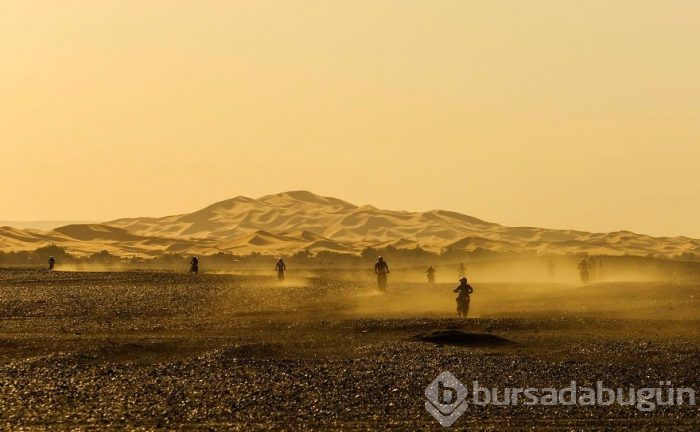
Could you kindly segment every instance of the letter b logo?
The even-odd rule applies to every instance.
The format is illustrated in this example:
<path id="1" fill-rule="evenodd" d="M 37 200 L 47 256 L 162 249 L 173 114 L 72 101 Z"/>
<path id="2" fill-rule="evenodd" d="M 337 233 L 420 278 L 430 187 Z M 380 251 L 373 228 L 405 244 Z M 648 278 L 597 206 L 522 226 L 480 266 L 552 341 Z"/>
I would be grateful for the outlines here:
<path id="1" fill-rule="evenodd" d="M 465 400 L 468 393 L 467 388 L 449 372 L 445 371 L 438 376 L 425 390 L 425 394 L 428 400 L 425 404 L 426 409 L 442 426 L 447 427 L 451 426 L 465 411 L 468 405 Z"/>
<path id="2" fill-rule="evenodd" d="M 446 386 L 443 381 L 438 381 L 438 400 L 439 404 L 444 405 L 449 405 L 453 403 L 457 398 L 457 392 L 455 388 Z"/>

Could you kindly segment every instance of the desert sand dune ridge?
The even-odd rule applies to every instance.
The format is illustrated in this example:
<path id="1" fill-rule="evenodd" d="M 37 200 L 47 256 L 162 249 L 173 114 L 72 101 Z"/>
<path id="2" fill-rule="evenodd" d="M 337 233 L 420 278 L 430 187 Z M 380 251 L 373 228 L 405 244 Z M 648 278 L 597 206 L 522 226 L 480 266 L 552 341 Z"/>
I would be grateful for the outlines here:
<path id="1" fill-rule="evenodd" d="M 221 251 L 242 254 L 254 252 L 274 254 L 308 250 L 312 252 L 327 251 L 357 253 L 367 247 L 423 248 L 438 251 L 448 248 L 471 251 L 481 249 L 503 252 L 526 252 L 546 254 L 625 254 L 671 258 L 700 259 L 700 240 L 687 237 L 656 237 L 625 231 L 603 233 L 530 227 L 508 227 L 451 211 L 435 210 L 420 212 L 385 210 L 369 205 L 359 206 L 336 198 L 320 196 L 307 191 L 291 191 L 262 197 L 258 199 L 241 196 L 218 202 L 191 213 L 161 217 L 124 218 L 98 224 L 72 224 L 48 231 L 0 227 L 0 251 L 32 250 L 45 245 L 56 244 L 78 254 L 88 254 L 105 250 L 118 255 L 150 257 L 165 253 L 216 253 Z"/>

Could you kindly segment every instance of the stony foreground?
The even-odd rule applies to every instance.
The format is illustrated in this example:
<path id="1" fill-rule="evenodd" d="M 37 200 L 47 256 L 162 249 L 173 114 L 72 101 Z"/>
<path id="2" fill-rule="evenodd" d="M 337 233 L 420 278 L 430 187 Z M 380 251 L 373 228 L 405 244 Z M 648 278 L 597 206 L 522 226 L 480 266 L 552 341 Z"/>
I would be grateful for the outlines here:
<path id="1" fill-rule="evenodd" d="M 696 286 L 652 283 L 603 284 L 587 287 L 552 286 L 538 292 L 526 286 L 478 285 L 472 310 L 477 318 L 462 320 L 452 318 L 451 285 L 432 287 L 409 283 L 392 285 L 388 294 L 379 297 L 364 282 L 336 282 L 310 277 L 278 285 L 270 278 L 258 276 L 202 275 L 197 277 L 167 273 L 53 273 L 14 270 L 0 273 L 0 420 L 7 429 L 139 428 L 150 429 L 290 429 L 396 430 L 442 429 L 425 409 L 425 388 L 440 372 L 449 371 L 466 384 L 476 380 L 486 388 L 522 387 L 567 387 L 574 379 L 581 386 L 594 386 L 598 379 L 610 387 L 659 387 L 659 381 L 671 381 L 674 387 L 700 388 L 700 337 Z M 471 429 L 632 430 L 699 430 L 700 406 L 660 406 L 648 413 L 629 406 L 470 406 L 454 427 Z M 492 343 L 495 338 L 428 343 L 420 337 L 446 328 L 500 337 L 508 343 Z M 671 314 L 650 320 L 649 311 L 660 307 Z M 621 307 L 615 298 L 626 295 L 634 308 Z M 511 305 L 507 298 L 519 298 Z"/>

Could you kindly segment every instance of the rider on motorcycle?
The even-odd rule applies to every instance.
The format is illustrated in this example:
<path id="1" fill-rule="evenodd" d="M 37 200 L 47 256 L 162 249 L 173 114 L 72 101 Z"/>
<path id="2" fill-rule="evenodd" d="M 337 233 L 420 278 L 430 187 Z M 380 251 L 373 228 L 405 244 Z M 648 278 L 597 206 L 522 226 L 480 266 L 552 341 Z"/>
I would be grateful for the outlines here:
<path id="1" fill-rule="evenodd" d="M 462 278 L 466 276 L 466 267 L 464 263 L 462 262 L 460 262 L 458 269 L 458 275 L 461 279 Z"/>
<path id="2" fill-rule="evenodd" d="M 460 284 L 453 292 L 459 293 L 457 299 L 457 312 L 459 317 L 467 317 L 469 309 L 470 301 L 470 296 L 473 292 L 473 288 L 469 285 L 466 277 L 462 277 L 460 280 Z"/>
<path id="3" fill-rule="evenodd" d="M 383 257 L 379 256 L 374 268 L 375 273 L 377 276 L 377 283 L 380 291 L 385 291 L 387 282 L 387 275 L 390 271 L 387 264 L 384 260 Z"/>
<path id="4" fill-rule="evenodd" d="M 275 270 L 277 271 L 278 278 L 281 282 L 284 278 L 284 273 L 286 270 L 286 265 L 281 257 L 279 259 L 275 266 Z"/>
<path id="5" fill-rule="evenodd" d="M 553 260 L 549 260 L 548 265 L 548 276 L 550 280 L 554 279 L 556 276 L 556 265 Z"/>
<path id="6" fill-rule="evenodd" d="M 435 281 L 435 274 L 436 270 L 434 269 L 432 265 L 425 271 L 429 283 L 434 283 Z"/>
<path id="7" fill-rule="evenodd" d="M 191 273 L 198 273 L 198 258 L 195 256 L 193 256 L 190 262 L 191 265 L 190 270 Z"/>
<path id="8" fill-rule="evenodd" d="M 590 266 L 588 262 L 584 257 L 580 263 L 579 262 L 578 269 L 580 274 L 580 278 L 581 282 L 585 283 L 589 281 L 589 274 Z"/>

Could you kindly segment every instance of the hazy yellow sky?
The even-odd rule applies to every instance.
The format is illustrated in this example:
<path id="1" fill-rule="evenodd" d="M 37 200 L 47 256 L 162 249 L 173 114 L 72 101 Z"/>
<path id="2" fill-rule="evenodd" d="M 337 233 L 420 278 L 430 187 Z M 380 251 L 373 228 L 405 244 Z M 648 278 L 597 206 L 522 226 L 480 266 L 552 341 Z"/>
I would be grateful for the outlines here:
<path id="1" fill-rule="evenodd" d="M 105 220 L 125 216 L 157 216 L 190 211 L 236 195 L 258 196 L 297 188 L 392 209 L 425 210 L 436 208 L 455 210 L 500 223 L 603 231 L 627 229 L 654 234 L 700 235 L 700 8 L 698 0 L 479 1 L 339 0 L 246 1 L 0 0 L 0 220 L 57 219 Z"/>

